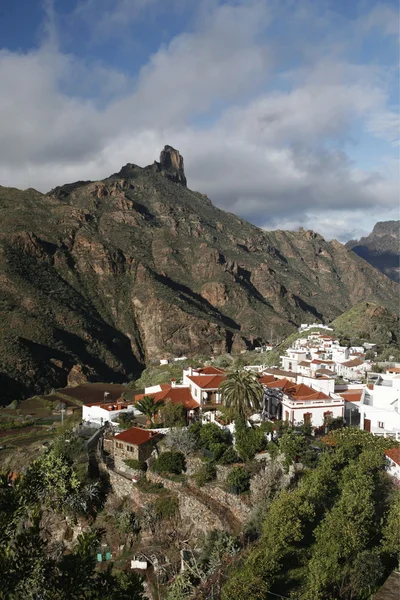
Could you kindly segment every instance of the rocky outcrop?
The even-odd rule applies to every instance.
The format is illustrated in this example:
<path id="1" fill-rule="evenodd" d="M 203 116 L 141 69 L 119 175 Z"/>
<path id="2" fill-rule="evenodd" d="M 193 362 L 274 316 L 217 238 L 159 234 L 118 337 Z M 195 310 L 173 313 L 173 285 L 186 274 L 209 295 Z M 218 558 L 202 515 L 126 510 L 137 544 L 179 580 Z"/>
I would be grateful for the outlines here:
<path id="1" fill-rule="evenodd" d="M 183 158 L 180 154 L 179 151 L 168 145 L 166 145 L 160 155 L 160 161 L 157 165 L 160 173 L 172 181 L 186 186 L 187 182 L 184 170 L 184 163 Z"/>

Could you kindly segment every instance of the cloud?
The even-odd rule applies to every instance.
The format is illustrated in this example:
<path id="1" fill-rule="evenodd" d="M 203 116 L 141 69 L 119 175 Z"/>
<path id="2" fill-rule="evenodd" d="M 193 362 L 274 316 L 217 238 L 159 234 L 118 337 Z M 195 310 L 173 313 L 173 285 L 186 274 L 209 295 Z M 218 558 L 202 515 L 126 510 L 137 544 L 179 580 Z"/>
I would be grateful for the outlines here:
<path id="1" fill-rule="evenodd" d="M 89 61 L 62 52 L 58 47 L 56 16 L 49 0 L 47 7 L 47 35 L 41 47 L 25 53 L 0 52 L 0 78 L 4 92 L 0 97 L 0 128 L 3 143 L 0 147 L 0 180 L 3 185 L 34 187 L 44 191 L 68 181 L 105 178 L 129 161 L 144 165 L 152 162 L 166 142 L 179 148 L 184 157 L 190 187 L 206 193 L 221 207 L 264 227 L 314 227 L 328 237 L 356 237 L 373 226 L 373 219 L 394 214 L 398 205 L 398 177 L 395 169 L 377 164 L 376 173 L 365 170 L 355 163 L 348 153 L 360 135 L 379 136 L 392 142 L 396 116 L 388 102 L 387 68 L 356 63 L 345 57 L 317 53 L 306 61 L 283 68 L 274 32 L 279 4 L 262 1 L 225 3 L 205 2 L 191 33 L 183 32 L 155 51 L 135 77 L 107 66 L 99 61 Z M 137 18 L 158 0 L 127 3 L 120 1 L 111 5 L 130 19 Z M 90 0 L 79 8 L 87 14 L 99 4 Z M 103 0 L 99 19 L 107 17 L 111 4 Z M 289 29 L 290 14 L 285 14 Z"/>

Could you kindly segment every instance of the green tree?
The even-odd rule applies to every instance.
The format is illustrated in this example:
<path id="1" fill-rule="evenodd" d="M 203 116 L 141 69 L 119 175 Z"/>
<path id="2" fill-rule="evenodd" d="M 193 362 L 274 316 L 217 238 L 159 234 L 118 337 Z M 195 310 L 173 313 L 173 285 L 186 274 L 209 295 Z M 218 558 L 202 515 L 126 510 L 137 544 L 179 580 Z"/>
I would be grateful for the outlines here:
<path id="1" fill-rule="evenodd" d="M 171 451 L 162 453 L 151 466 L 151 468 L 154 472 L 163 473 L 167 473 L 180 474 L 186 469 L 185 456 L 180 452 Z"/>
<path id="2" fill-rule="evenodd" d="M 234 493 L 239 494 L 243 493 L 249 490 L 250 486 L 250 474 L 242 466 L 237 466 L 232 469 L 227 478 L 227 483 L 230 488 L 233 489 Z"/>
<path id="3" fill-rule="evenodd" d="M 186 425 L 186 410 L 184 406 L 180 404 L 175 404 L 169 399 L 167 399 L 161 411 L 161 416 L 163 423 L 164 427 L 170 428 L 175 427 L 181 427 Z"/>
<path id="4" fill-rule="evenodd" d="M 263 393 L 263 387 L 258 380 L 258 378 L 252 371 L 236 371 L 228 376 L 226 380 L 221 383 L 220 388 L 222 403 L 228 408 L 233 408 L 236 412 L 238 416 L 244 419 L 250 414 L 261 410 Z"/>
<path id="5" fill-rule="evenodd" d="M 256 453 L 266 448 L 267 442 L 263 430 L 257 427 L 248 427 L 243 419 L 236 419 L 235 424 L 235 448 L 240 457 L 244 460 L 252 459 Z"/>
<path id="6" fill-rule="evenodd" d="M 155 417 L 162 407 L 163 403 L 162 401 L 156 402 L 152 396 L 145 395 L 142 399 L 136 402 L 135 406 L 141 413 L 147 417 L 149 423 L 153 423 Z"/>

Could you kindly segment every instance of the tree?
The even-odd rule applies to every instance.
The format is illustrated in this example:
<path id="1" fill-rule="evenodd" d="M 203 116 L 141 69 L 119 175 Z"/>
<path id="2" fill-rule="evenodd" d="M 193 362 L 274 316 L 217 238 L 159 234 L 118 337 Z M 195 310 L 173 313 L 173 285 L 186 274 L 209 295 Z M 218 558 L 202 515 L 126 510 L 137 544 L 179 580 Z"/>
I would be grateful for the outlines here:
<path id="1" fill-rule="evenodd" d="M 232 469 L 227 478 L 227 484 L 233 489 L 234 493 L 239 494 L 243 493 L 250 489 L 250 475 L 242 466 L 237 466 Z"/>
<path id="2" fill-rule="evenodd" d="M 149 423 L 153 423 L 156 415 L 162 407 L 164 403 L 162 401 L 156 402 L 152 396 L 145 395 L 142 399 L 136 402 L 135 406 L 141 413 L 147 417 Z"/>
<path id="3" fill-rule="evenodd" d="M 180 404 L 175 404 L 169 399 L 167 399 L 161 411 L 161 416 L 163 423 L 164 427 L 170 428 L 175 427 L 181 427 L 186 425 L 186 410 L 184 406 Z"/>
<path id="4" fill-rule="evenodd" d="M 121 427 L 126 429 L 127 428 L 132 427 L 135 420 L 135 418 L 132 412 L 127 412 L 125 413 L 121 413 L 119 417 L 119 423 Z"/>
<path id="5" fill-rule="evenodd" d="M 246 461 L 252 459 L 258 451 L 260 451 L 266 447 L 267 443 L 263 430 L 260 428 L 247 427 L 245 421 L 241 419 L 236 419 L 235 424 L 235 448 L 241 458 Z"/>
<path id="6" fill-rule="evenodd" d="M 175 450 L 181 452 L 186 456 L 192 453 L 197 449 L 198 445 L 197 436 L 189 429 L 177 428 L 172 430 L 166 437 L 165 444 Z"/>
<path id="7" fill-rule="evenodd" d="M 253 412 L 261 410 L 263 393 L 263 387 L 258 380 L 257 376 L 250 371 L 236 371 L 228 376 L 226 380 L 221 383 L 220 388 L 222 402 L 226 407 L 235 409 L 237 415 L 244 419 Z"/>
<path id="8" fill-rule="evenodd" d="M 160 455 L 152 465 L 151 468 L 154 472 L 163 473 L 167 473 L 180 474 L 186 469 L 185 456 L 180 452 L 171 451 L 162 453 Z"/>

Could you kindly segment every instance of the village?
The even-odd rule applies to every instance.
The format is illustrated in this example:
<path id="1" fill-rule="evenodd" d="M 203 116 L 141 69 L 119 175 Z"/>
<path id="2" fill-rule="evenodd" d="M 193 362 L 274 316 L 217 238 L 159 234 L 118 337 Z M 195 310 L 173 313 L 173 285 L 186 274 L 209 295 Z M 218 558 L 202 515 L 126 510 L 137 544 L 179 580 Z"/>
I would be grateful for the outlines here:
<path id="1" fill-rule="evenodd" d="M 370 432 L 375 436 L 400 440 L 399 398 L 400 394 L 400 366 L 389 367 L 382 373 L 373 372 L 373 360 L 366 360 L 366 351 L 373 352 L 373 343 L 355 347 L 341 346 L 328 326 L 302 325 L 299 329 L 301 335 L 280 359 L 280 366 L 246 365 L 244 371 L 252 373 L 263 389 L 261 404 L 247 415 L 249 427 L 259 427 L 266 422 L 275 423 L 282 422 L 291 427 L 307 426 L 312 435 L 320 437 L 332 429 L 345 425 Z M 101 428 L 107 431 L 106 447 L 116 459 L 134 458 L 143 461 L 150 457 L 158 440 L 169 431 L 157 414 L 157 405 L 163 406 L 167 403 L 181 408 L 184 416 L 183 425 L 213 423 L 235 438 L 235 425 L 225 409 L 223 399 L 223 385 L 230 376 L 227 370 L 213 366 L 183 368 L 181 379 L 146 387 L 141 394 L 124 393 L 114 400 L 105 392 L 103 401 L 82 405 L 82 422 L 85 427 Z M 143 398 L 153 400 L 153 420 L 144 420 L 139 406 Z M 388 456 L 391 474 L 400 478 L 400 453 L 392 452 L 393 456 Z M 261 353 L 271 351 L 273 345 L 258 349 Z M 136 427 L 126 428 L 129 422 L 136 422 Z M 160 359 L 162 364 L 168 363 L 168 359 Z"/>

